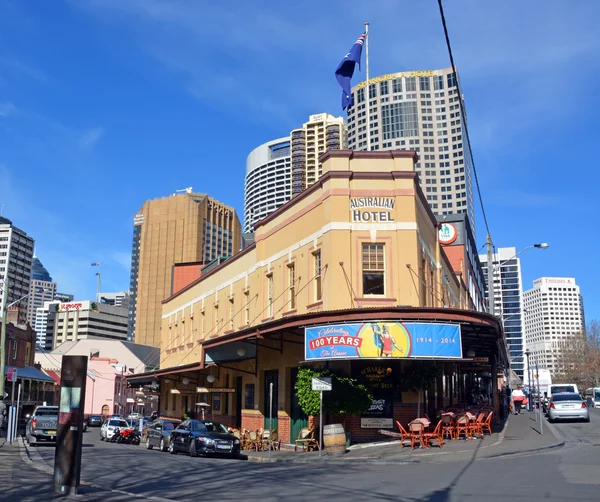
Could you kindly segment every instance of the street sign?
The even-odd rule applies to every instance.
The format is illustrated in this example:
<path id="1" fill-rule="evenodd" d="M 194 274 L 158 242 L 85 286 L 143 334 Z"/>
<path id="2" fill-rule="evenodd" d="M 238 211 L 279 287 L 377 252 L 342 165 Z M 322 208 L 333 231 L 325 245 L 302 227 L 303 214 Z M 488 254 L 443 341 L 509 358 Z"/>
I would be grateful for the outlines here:
<path id="1" fill-rule="evenodd" d="M 15 367 L 8 367 L 7 370 L 7 381 L 10 382 L 16 382 L 17 380 L 17 368 Z"/>
<path id="2" fill-rule="evenodd" d="M 332 391 L 332 381 L 331 377 L 312 377 L 312 391 Z"/>

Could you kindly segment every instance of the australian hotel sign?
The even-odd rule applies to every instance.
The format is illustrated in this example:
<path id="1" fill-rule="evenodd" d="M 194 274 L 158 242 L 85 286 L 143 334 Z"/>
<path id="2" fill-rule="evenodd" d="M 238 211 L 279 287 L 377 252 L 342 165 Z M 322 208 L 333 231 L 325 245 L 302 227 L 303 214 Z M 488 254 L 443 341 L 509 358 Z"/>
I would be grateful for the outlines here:
<path id="1" fill-rule="evenodd" d="M 360 197 L 350 199 L 350 214 L 352 222 L 394 222 L 394 213 L 395 199 L 386 197 Z"/>

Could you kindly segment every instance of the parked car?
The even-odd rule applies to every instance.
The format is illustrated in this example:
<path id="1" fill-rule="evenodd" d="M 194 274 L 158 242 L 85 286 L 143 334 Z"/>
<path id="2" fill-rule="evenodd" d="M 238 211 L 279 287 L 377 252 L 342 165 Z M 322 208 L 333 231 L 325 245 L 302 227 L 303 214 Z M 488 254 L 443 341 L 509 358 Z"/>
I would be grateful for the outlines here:
<path id="1" fill-rule="evenodd" d="M 216 454 L 224 454 L 235 458 L 239 456 L 240 452 L 240 443 L 239 439 L 232 435 L 223 424 L 217 422 L 196 420 L 185 420 L 170 434 L 169 451 L 172 455 L 181 452 L 189 453 L 193 458 L 199 454 L 211 455 Z"/>
<path id="2" fill-rule="evenodd" d="M 582 420 L 586 422 L 590 422 L 589 409 L 586 403 L 578 393 L 572 393 L 562 392 L 564 393 L 554 394 L 551 396 L 548 408 L 548 419 L 551 423 L 557 420 L 576 419 Z"/>
<path id="3" fill-rule="evenodd" d="M 103 420 L 101 415 L 89 415 L 87 419 L 89 428 L 90 427 L 101 427 Z"/>
<path id="4" fill-rule="evenodd" d="M 118 418 L 110 418 L 101 426 L 100 433 L 100 440 L 110 440 L 113 436 L 116 428 L 129 428 L 128 424 L 125 420 Z"/>
<path id="5" fill-rule="evenodd" d="M 31 446 L 41 442 L 56 442 L 56 438 L 58 421 L 58 414 L 59 410 L 58 406 L 37 406 L 34 410 L 32 416 L 26 416 L 28 419 L 26 426 L 26 442 Z"/>
<path id="6" fill-rule="evenodd" d="M 128 418 L 137 419 L 141 418 L 140 417 L 140 413 L 137 412 L 133 412 L 129 414 Z"/>
<path id="7" fill-rule="evenodd" d="M 147 449 L 152 449 L 153 447 L 157 447 L 162 451 L 168 451 L 169 439 L 171 433 L 180 423 L 179 421 L 175 421 L 163 419 L 157 419 L 149 424 L 146 431 L 145 445 Z"/>

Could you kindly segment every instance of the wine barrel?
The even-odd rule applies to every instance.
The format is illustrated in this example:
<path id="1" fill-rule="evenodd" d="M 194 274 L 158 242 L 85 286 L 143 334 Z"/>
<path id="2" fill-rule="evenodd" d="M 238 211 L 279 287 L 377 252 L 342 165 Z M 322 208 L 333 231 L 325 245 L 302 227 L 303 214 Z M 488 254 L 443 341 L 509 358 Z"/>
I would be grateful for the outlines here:
<path id="1" fill-rule="evenodd" d="M 343 424 L 330 424 L 323 427 L 323 439 L 324 447 L 330 454 L 337 453 L 345 453 L 346 449 L 346 436 Z"/>

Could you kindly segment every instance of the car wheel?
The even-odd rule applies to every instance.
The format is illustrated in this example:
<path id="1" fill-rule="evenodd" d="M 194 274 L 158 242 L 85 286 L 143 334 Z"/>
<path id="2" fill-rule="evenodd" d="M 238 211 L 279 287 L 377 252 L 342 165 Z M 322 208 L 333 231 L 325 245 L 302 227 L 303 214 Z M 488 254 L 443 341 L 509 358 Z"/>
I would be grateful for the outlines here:
<path id="1" fill-rule="evenodd" d="M 148 437 L 146 440 L 146 449 L 151 450 L 153 449 L 153 447 L 151 443 L 150 444 L 150 440 Z"/>
<path id="2" fill-rule="evenodd" d="M 171 454 L 176 454 L 177 452 L 174 445 L 172 441 L 169 443 L 168 452 Z"/>
<path id="3" fill-rule="evenodd" d="M 195 441 L 192 440 L 190 444 L 189 451 L 190 456 L 193 457 L 197 457 L 198 455 L 196 448 Z"/>
<path id="4" fill-rule="evenodd" d="M 104 439 L 105 439 L 103 435 L 100 435 L 100 441 L 104 441 Z"/>
<path id="5" fill-rule="evenodd" d="M 585 420 L 584 418 L 584 422 L 589 423 L 590 423 L 590 417 L 588 416 Z"/>
<path id="6" fill-rule="evenodd" d="M 159 447 L 160 451 L 164 452 L 168 451 L 168 448 L 165 442 L 164 438 L 161 438 L 160 445 Z"/>

